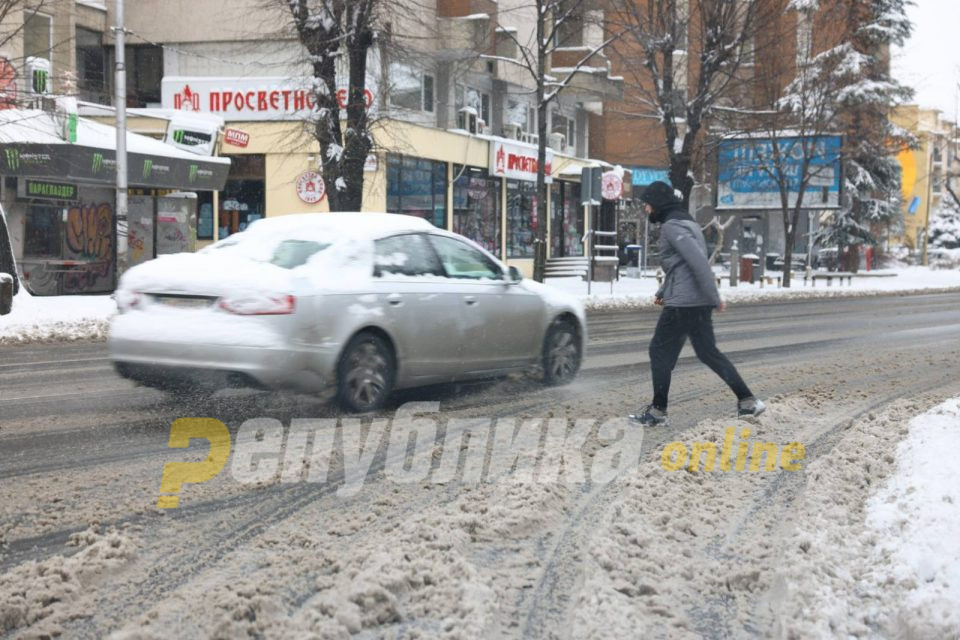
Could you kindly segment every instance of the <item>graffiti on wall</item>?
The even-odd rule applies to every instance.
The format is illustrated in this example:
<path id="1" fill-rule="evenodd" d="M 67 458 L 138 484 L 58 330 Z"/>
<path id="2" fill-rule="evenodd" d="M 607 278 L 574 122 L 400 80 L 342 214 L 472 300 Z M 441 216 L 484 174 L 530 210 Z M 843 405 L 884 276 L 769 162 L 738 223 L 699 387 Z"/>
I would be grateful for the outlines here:
<path id="1" fill-rule="evenodd" d="M 99 204 L 82 204 L 70 208 L 67 213 L 64 241 L 64 257 L 86 263 L 65 273 L 63 277 L 63 293 L 105 292 L 113 289 L 113 235 L 114 213 L 112 204 L 104 202 Z"/>

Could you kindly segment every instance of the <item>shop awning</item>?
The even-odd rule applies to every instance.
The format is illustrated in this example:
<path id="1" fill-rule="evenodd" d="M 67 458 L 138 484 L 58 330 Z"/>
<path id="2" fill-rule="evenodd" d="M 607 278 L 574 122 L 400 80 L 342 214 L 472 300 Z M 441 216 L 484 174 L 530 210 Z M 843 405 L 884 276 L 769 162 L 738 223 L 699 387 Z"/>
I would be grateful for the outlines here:
<path id="1" fill-rule="evenodd" d="M 40 110 L 0 110 L 0 174 L 116 186 L 116 128 L 79 117 L 75 144 L 67 142 L 62 135 L 63 116 Z M 133 187 L 168 188 L 193 191 L 223 189 L 231 162 L 226 158 L 200 156 L 177 149 L 158 140 L 127 131 L 128 184 Z"/>

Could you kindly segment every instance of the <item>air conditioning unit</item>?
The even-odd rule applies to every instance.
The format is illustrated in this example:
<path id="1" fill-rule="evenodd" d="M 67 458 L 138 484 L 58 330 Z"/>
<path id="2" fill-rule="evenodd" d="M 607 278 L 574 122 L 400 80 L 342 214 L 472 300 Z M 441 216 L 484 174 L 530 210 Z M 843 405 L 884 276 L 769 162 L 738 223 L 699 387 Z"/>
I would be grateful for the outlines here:
<path id="1" fill-rule="evenodd" d="M 549 142 L 548 146 L 558 153 L 564 152 L 566 147 L 565 139 L 565 135 L 561 133 L 551 133 L 548 138 Z"/>
<path id="2" fill-rule="evenodd" d="M 478 132 L 478 118 L 476 110 L 471 107 L 464 107 L 458 111 L 457 124 L 458 122 L 458 128 L 474 134 Z"/>
<path id="3" fill-rule="evenodd" d="M 521 126 L 516 124 L 511 123 L 503 125 L 503 137 L 508 138 L 506 139 L 520 140 L 523 133 Z"/>
<path id="4" fill-rule="evenodd" d="M 520 138 L 522 142 L 532 145 L 539 145 L 539 136 L 536 134 L 527 133 L 523 133 Z"/>

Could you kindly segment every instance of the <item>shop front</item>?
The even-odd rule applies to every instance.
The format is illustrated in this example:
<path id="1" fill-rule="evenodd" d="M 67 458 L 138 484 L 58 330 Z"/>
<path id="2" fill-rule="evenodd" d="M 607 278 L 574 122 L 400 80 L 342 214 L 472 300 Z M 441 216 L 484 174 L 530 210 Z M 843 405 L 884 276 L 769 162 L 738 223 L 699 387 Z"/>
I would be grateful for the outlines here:
<path id="1" fill-rule="evenodd" d="M 0 197 L 7 213 L 13 247 L 25 286 L 35 295 L 98 293 L 113 291 L 121 259 L 143 260 L 165 250 L 172 251 L 192 246 L 196 232 L 196 190 L 207 191 L 221 187 L 230 167 L 227 160 L 200 157 L 148 138 L 128 133 L 128 180 L 133 192 L 127 225 L 120 237 L 130 242 L 118 247 L 117 219 L 115 214 L 116 184 L 115 128 L 80 118 L 71 143 L 62 133 L 62 123 L 52 112 L 9 110 L 0 113 L 3 123 L 0 132 L 2 191 Z M 153 197 L 181 190 L 191 192 L 177 197 Z M 151 195 L 136 196 L 137 191 Z"/>

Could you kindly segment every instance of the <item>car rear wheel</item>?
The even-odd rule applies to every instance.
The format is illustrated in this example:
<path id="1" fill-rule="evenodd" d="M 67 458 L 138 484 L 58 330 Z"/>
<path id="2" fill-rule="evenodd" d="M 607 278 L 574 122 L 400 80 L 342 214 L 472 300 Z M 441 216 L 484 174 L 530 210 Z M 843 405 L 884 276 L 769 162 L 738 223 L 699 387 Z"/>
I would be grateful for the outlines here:
<path id="1" fill-rule="evenodd" d="M 578 335 L 575 326 L 569 321 L 558 320 L 552 324 L 547 333 L 544 340 L 542 360 L 544 383 L 551 385 L 560 385 L 568 383 L 575 378 L 581 363 L 581 349 Z"/>
<path id="2" fill-rule="evenodd" d="M 372 333 L 361 333 L 354 337 L 348 344 L 340 361 L 337 379 L 338 399 L 341 405 L 350 411 L 365 412 L 379 409 L 385 403 L 393 389 L 396 368 L 395 361 L 391 347 L 382 337 Z"/>

